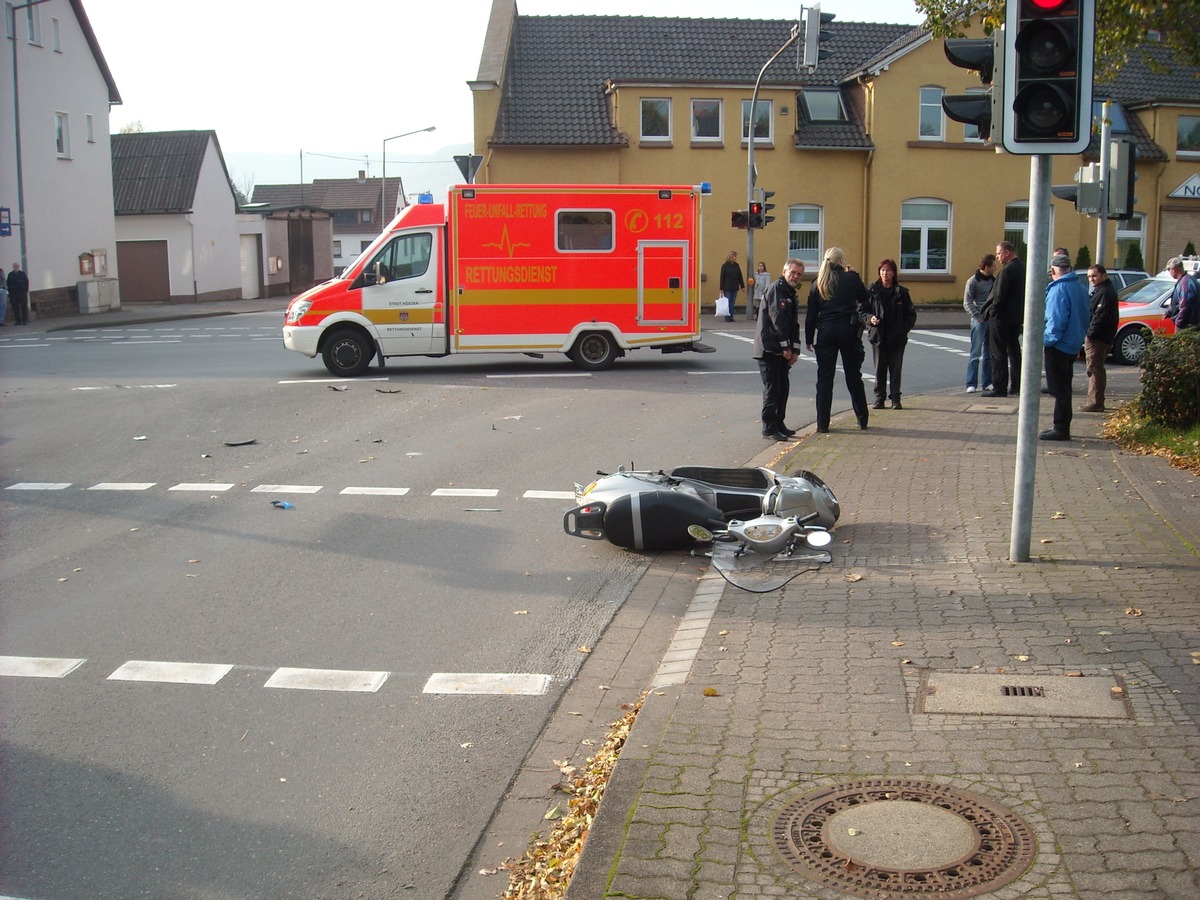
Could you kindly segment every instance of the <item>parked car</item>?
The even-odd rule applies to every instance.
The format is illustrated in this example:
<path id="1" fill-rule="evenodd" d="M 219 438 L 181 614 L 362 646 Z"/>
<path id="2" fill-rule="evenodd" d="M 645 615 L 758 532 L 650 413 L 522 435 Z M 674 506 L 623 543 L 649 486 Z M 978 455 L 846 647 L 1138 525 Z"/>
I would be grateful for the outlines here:
<path id="1" fill-rule="evenodd" d="M 1118 329 L 1112 349 L 1113 358 L 1118 362 L 1127 365 L 1137 365 L 1146 349 L 1150 335 L 1170 335 L 1175 333 L 1175 323 L 1166 316 L 1175 282 L 1168 274 L 1136 281 L 1117 293 L 1120 308 Z"/>
<path id="2" fill-rule="evenodd" d="M 1119 291 L 1133 283 L 1150 278 L 1149 273 L 1141 270 L 1123 269 L 1107 269 L 1108 279 L 1113 282 L 1114 287 Z M 1080 282 L 1086 287 L 1088 286 L 1087 269 L 1079 269 L 1075 271 L 1080 278 Z"/>

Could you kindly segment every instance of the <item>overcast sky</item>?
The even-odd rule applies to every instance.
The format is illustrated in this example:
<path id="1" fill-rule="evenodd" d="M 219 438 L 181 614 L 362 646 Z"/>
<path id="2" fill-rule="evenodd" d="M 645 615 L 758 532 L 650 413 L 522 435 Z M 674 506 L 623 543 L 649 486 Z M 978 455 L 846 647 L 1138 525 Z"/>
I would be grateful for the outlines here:
<path id="1" fill-rule="evenodd" d="M 444 166 L 429 162 L 469 151 L 473 135 L 471 94 L 465 82 L 475 79 L 492 0 L 338 0 L 206 0 L 201 4 L 178 4 L 164 0 L 82 0 L 124 103 L 112 109 L 111 130 L 139 121 L 146 131 L 215 129 L 236 185 L 299 181 L 302 152 L 305 179 L 355 176 L 360 168 L 379 176 L 384 138 L 433 125 L 437 130 L 387 142 L 388 174 L 404 173 L 409 190 L 430 187 L 413 182 L 445 178 Z M 684 17 L 800 18 L 801 3 L 781 0 L 517 0 L 521 15 L 603 14 Z M 918 24 L 922 19 L 911 0 L 826 0 L 821 8 L 842 20 Z"/>

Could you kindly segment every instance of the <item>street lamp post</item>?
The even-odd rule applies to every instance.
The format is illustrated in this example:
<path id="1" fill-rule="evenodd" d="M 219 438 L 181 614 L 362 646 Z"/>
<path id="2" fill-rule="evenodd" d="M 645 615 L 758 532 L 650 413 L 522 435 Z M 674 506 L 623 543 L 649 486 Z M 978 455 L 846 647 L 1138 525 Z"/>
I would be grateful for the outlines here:
<path id="1" fill-rule="evenodd" d="M 431 126 L 424 128 L 392 136 L 384 139 L 382 143 L 383 150 L 381 182 L 381 210 L 386 206 L 386 146 L 389 141 L 425 132 L 432 132 L 436 130 L 436 126 Z M 391 220 L 385 220 L 385 224 Z M 393 216 L 395 213 L 395 209 L 393 209 Z"/>

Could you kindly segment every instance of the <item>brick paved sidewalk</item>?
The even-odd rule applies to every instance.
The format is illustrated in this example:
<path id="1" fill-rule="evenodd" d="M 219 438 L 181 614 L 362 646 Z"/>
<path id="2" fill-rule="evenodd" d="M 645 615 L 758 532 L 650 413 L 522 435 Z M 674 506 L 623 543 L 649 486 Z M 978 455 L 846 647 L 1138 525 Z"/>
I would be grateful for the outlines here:
<path id="1" fill-rule="evenodd" d="M 1200 897 L 1200 668 L 1193 656 L 1200 648 L 1200 480 L 1157 459 L 1130 456 L 1096 436 L 1103 417 L 1077 413 L 1073 443 L 1038 446 L 1031 563 L 1008 562 L 1017 401 L 994 402 L 958 395 L 906 398 L 905 411 L 875 413 L 867 433 L 835 420 L 832 434 L 808 436 L 776 466 L 812 469 L 833 487 L 844 505 L 831 565 L 764 596 L 725 587 L 685 683 L 651 692 L 619 762 L 568 897 L 680 898 L 888 896 L 887 865 L 934 871 L 952 888 L 977 875 L 989 897 Z M 1015 817 L 1015 836 L 982 841 L 1013 852 L 1016 863 L 994 865 L 1010 883 L 995 888 L 986 853 L 970 853 L 949 876 L 942 864 L 966 826 L 933 802 L 871 801 L 888 815 L 873 827 L 841 828 L 844 816 L 812 830 L 806 796 L 822 788 L 837 798 L 884 781 L 979 800 L 980 808 Z M 992 679 L 1045 690 L 1047 700 L 995 702 Z M 1099 688 L 1099 701 L 1054 705 L 1075 687 Z M 702 558 L 681 566 L 679 578 L 708 580 Z M 880 847 L 881 836 L 903 845 Z"/>

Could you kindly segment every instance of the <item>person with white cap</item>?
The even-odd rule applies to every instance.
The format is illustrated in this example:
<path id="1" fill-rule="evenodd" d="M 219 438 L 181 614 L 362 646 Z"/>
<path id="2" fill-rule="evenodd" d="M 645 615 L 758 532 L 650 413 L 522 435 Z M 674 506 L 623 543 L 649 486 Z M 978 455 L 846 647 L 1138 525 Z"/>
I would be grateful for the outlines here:
<path id="1" fill-rule="evenodd" d="M 1090 318 L 1088 296 L 1072 266 L 1070 258 L 1065 255 L 1056 255 L 1050 260 L 1053 279 L 1046 287 L 1044 336 L 1044 365 L 1048 393 L 1054 398 L 1053 427 L 1039 434 L 1039 439 L 1049 441 L 1069 441 L 1072 416 L 1072 386 L 1073 364 L 1083 346 Z"/>

